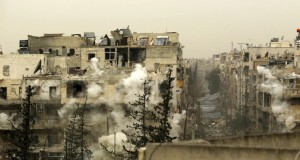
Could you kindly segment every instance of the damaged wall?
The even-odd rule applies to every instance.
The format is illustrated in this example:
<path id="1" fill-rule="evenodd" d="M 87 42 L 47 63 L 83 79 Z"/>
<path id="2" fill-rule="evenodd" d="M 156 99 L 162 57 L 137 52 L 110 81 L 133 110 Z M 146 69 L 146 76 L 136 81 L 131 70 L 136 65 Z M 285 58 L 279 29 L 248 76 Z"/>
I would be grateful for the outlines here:
<path id="1" fill-rule="evenodd" d="M 61 81 L 60 78 L 57 77 L 57 78 L 49 76 L 50 77 L 39 77 L 25 78 L 24 88 L 29 85 L 33 86 L 33 94 L 32 99 L 35 100 L 49 100 L 60 99 L 60 85 Z M 23 91 L 24 96 L 25 95 L 25 91 Z"/>
<path id="2" fill-rule="evenodd" d="M 162 46 L 156 47 L 152 46 L 147 48 L 146 53 L 145 67 L 149 70 L 151 71 L 155 70 L 155 64 L 174 64 L 174 65 L 178 64 L 177 56 L 178 52 L 178 47 L 176 46 Z"/>
<path id="3" fill-rule="evenodd" d="M 78 48 L 82 47 L 86 45 L 85 39 L 84 37 L 72 36 L 65 36 L 43 37 L 45 36 L 40 37 L 28 35 L 28 41 L 29 49 L 30 53 L 41 53 L 40 49 L 44 50 L 42 51 L 43 53 L 48 52 L 53 53 L 57 55 L 64 55 L 73 54 L 73 51 L 69 49 L 75 49 L 74 54 L 79 54 Z"/>
<path id="4" fill-rule="evenodd" d="M 34 72 L 34 71 L 38 64 L 41 59 L 42 65 L 42 73 L 45 73 L 46 69 L 46 59 L 45 55 L 22 54 L 10 54 L 8 55 L 0 55 L 0 79 L 22 79 L 23 76 L 32 76 Z M 40 73 L 40 71 L 39 70 L 36 74 Z M 8 68 L 5 67 L 8 66 Z"/>

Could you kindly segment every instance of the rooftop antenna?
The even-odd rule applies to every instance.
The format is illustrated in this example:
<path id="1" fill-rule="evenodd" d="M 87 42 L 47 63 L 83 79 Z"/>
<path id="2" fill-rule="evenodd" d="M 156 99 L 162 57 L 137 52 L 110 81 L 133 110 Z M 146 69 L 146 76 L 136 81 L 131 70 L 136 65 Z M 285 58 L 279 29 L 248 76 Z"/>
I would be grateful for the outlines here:
<path id="1" fill-rule="evenodd" d="M 167 25 L 166 27 L 166 34 L 167 32 Z"/>
<path id="2" fill-rule="evenodd" d="M 2 46 L 0 44 L 0 54 L 3 54 L 2 50 Z"/>

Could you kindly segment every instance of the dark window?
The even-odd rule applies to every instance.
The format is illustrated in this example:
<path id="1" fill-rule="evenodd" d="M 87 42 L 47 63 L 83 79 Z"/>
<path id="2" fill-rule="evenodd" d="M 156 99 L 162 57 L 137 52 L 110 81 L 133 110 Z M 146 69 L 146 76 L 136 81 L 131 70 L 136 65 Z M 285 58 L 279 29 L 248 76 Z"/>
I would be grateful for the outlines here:
<path id="1" fill-rule="evenodd" d="M 105 53 L 105 60 L 108 60 L 110 56 L 110 53 Z"/>
<path id="2" fill-rule="evenodd" d="M 48 53 L 52 53 L 52 49 L 47 50 L 50 52 Z"/>
<path id="3" fill-rule="evenodd" d="M 69 51 L 69 56 L 71 56 L 75 55 L 75 49 L 71 48 Z"/>
<path id="4" fill-rule="evenodd" d="M 49 94 L 50 98 L 56 98 L 57 96 L 56 86 L 52 86 L 50 87 L 49 88 Z"/>
<path id="5" fill-rule="evenodd" d="M 95 57 L 95 53 L 89 53 L 88 56 L 88 61 L 89 61 L 93 58 Z"/>
<path id="6" fill-rule="evenodd" d="M 247 52 L 245 53 L 244 54 L 244 62 L 249 62 L 249 53 Z"/>
<path id="7" fill-rule="evenodd" d="M 39 54 L 43 54 L 43 49 L 39 49 Z"/>
<path id="8" fill-rule="evenodd" d="M 116 49 L 114 48 L 105 48 L 105 60 L 115 60 Z"/>
<path id="9" fill-rule="evenodd" d="M 67 97 L 70 98 L 72 97 L 77 98 L 81 98 L 85 96 L 86 86 L 86 84 L 82 81 L 70 81 L 68 82 L 67 83 Z"/>
<path id="10" fill-rule="evenodd" d="M 0 87 L 0 99 L 7 99 L 7 87 Z"/>
<path id="11" fill-rule="evenodd" d="M 155 43 L 155 45 L 167 45 L 168 41 L 168 37 L 161 38 L 157 37 Z"/>

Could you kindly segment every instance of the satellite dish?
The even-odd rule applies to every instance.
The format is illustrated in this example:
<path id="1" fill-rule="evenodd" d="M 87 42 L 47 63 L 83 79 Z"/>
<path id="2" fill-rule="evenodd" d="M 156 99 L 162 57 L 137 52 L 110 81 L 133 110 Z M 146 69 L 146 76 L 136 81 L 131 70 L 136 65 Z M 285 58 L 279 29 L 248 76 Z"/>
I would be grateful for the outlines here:
<path id="1" fill-rule="evenodd" d="M 120 29 L 119 34 L 123 34 L 123 30 L 121 30 Z"/>
<path id="2" fill-rule="evenodd" d="M 34 74 L 40 70 L 42 70 L 41 64 L 41 60 L 40 60 L 37 65 L 34 71 Z"/>

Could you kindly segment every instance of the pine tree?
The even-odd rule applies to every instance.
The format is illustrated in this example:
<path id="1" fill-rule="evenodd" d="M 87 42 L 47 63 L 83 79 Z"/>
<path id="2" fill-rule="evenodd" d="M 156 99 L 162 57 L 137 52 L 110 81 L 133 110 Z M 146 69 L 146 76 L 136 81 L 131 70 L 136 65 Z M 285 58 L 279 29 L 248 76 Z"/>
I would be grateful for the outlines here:
<path id="1" fill-rule="evenodd" d="M 131 126 L 127 126 L 128 129 L 134 131 L 132 134 L 126 133 L 125 133 L 129 138 L 127 142 L 134 146 L 133 150 L 129 149 L 124 146 L 123 147 L 124 149 L 128 154 L 129 159 L 137 159 L 138 153 L 139 148 L 144 147 L 145 147 L 148 142 L 151 141 L 150 136 L 155 127 L 151 125 L 146 123 L 146 121 L 151 121 L 155 116 L 153 112 L 148 108 L 150 93 L 151 87 L 150 89 L 149 82 L 145 80 L 143 84 L 143 93 L 140 95 L 135 95 L 137 96 L 137 100 L 132 103 L 128 104 L 132 107 L 128 111 L 125 117 L 129 119 L 133 119 L 135 121 Z"/>
<path id="2" fill-rule="evenodd" d="M 170 113 L 171 109 L 171 101 L 173 97 L 173 93 L 172 91 L 173 87 L 172 82 L 174 81 L 174 77 L 170 76 L 172 75 L 172 71 L 173 70 L 169 69 L 166 75 L 166 80 L 161 84 L 160 91 L 161 89 L 162 102 L 160 102 L 156 107 L 155 105 L 156 117 L 157 115 L 156 120 L 157 120 L 159 124 L 158 127 L 155 128 L 155 132 L 153 132 L 152 137 L 151 136 L 153 142 L 157 143 L 161 143 L 172 142 L 177 137 L 171 137 L 170 135 L 170 131 L 172 128 L 169 122 Z"/>
<path id="3" fill-rule="evenodd" d="M 71 118 L 70 119 L 68 126 L 65 133 L 66 134 L 65 141 L 64 149 L 65 155 L 65 160 L 79 160 L 90 159 L 92 154 L 92 152 L 88 149 L 88 145 L 85 139 L 85 137 L 89 132 L 87 128 L 88 126 L 86 125 L 85 116 L 86 106 L 86 102 L 81 108 L 79 104 L 78 103 L 76 109 L 73 113 Z"/>
<path id="4" fill-rule="evenodd" d="M 3 134 L 3 140 L 11 144 L 12 144 L 14 149 L 7 149 L 7 153 L 10 159 L 21 160 L 30 160 L 30 148 L 37 144 L 38 140 L 37 136 L 33 134 L 33 127 L 35 122 L 33 113 L 31 111 L 33 104 L 31 101 L 32 93 L 33 88 L 29 85 L 26 89 L 26 97 L 23 101 L 21 106 L 17 113 L 17 118 L 19 118 L 20 123 L 19 125 L 15 125 L 13 121 L 11 121 L 12 130 L 8 131 Z"/>

